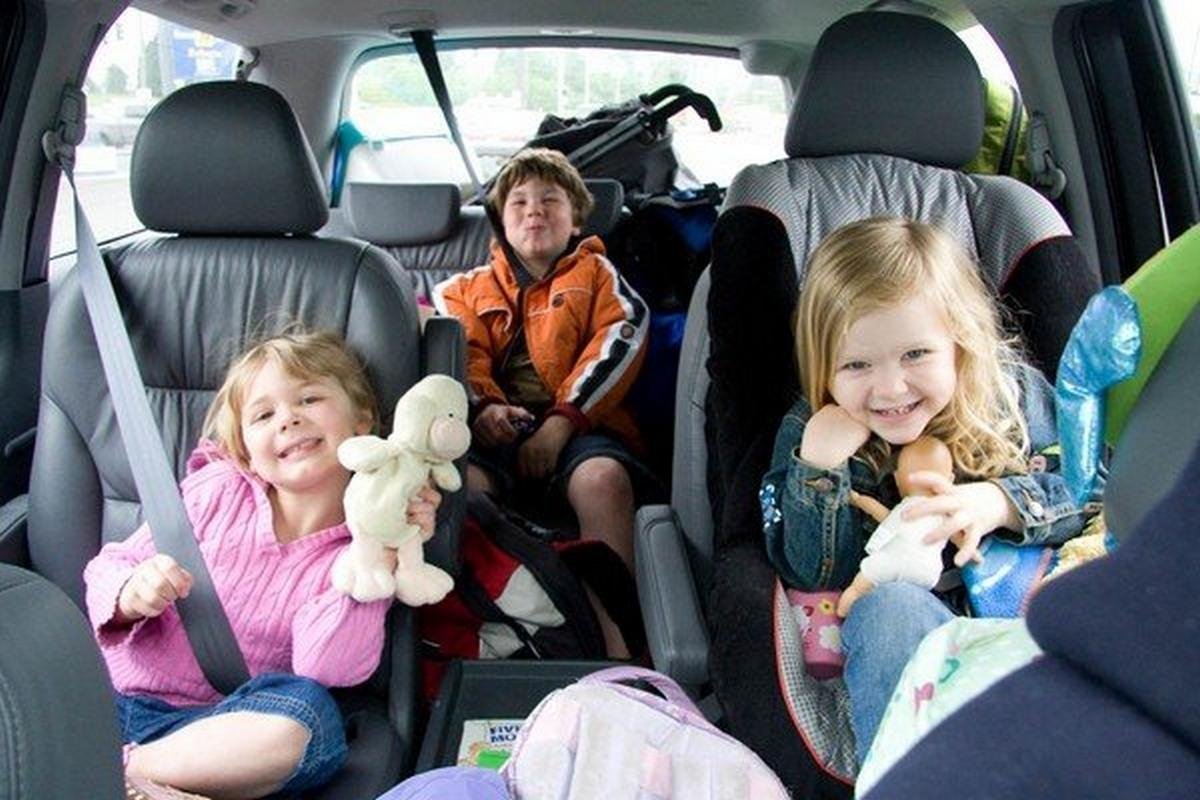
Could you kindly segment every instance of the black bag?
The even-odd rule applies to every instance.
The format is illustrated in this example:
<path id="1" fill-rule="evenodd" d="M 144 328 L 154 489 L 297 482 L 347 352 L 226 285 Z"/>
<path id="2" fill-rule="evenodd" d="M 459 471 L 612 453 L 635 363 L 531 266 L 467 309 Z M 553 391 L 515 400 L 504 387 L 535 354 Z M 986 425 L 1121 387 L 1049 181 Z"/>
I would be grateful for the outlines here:
<path id="1" fill-rule="evenodd" d="M 584 587 L 590 587 L 619 626 L 632 653 L 642 651 L 645 645 L 633 578 L 615 552 L 602 542 L 568 539 L 558 531 L 538 525 L 510 511 L 501 509 L 485 494 L 471 494 L 460 538 L 461 565 L 454 590 L 440 602 L 418 610 L 418 623 L 422 645 L 422 680 L 425 698 L 433 700 L 448 662 L 458 658 L 521 658 L 567 660 L 601 660 L 606 657 L 603 635 Z"/>

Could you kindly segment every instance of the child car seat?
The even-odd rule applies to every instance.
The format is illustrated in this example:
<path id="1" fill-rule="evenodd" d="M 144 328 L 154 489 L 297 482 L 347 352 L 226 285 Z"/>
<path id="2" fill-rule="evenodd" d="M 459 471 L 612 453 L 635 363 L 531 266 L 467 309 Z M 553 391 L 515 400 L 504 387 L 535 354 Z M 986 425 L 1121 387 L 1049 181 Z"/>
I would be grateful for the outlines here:
<path id="1" fill-rule="evenodd" d="M 806 681 L 783 594 L 765 555 L 757 494 L 780 419 L 798 393 L 790 320 L 807 255 L 823 236 L 845 223 L 880 214 L 906 215 L 945 226 L 978 260 L 987 282 L 1008 301 L 1033 312 L 1023 326 L 1036 360 L 1054 365 L 1072 324 L 1101 282 L 1053 207 L 1035 191 L 1008 177 L 966 175 L 956 170 L 977 152 L 984 118 L 979 73 L 971 54 L 953 32 L 932 20 L 905 14 L 870 12 L 849 15 L 828 28 L 815 48 L 802 90 L 790 116 L 785 145 L 788 159 L 743 169 L 732 183 L 714 235 L 712 264 L 693 294 L 679 375 L 672 505 L 639 510 L 639 586 L 654 665 L 693 688 L 710 677 L 732 733 L 755 748 L 798 796 L 846 795 L 853 772 L 853 748 L 812 722 L 822 714 L 845 714 L 845 696 L 837 681 Z"/>

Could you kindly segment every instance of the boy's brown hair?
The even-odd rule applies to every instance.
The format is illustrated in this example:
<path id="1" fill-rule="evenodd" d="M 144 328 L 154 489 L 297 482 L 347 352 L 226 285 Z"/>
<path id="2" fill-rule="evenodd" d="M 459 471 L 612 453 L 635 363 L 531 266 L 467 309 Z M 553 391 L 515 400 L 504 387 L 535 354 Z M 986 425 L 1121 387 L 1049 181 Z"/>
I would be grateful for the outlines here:
<path id="1" fill-rule="evenodd" d="M 562 153 L 548 148 L 530 148 L 518 152 L 508 160 L 500 170 L 488 195 L 488 202 L 501 214 L 510 191 L 531 178 L 535 178 L 560 186 L 567 194 L 572 207 L 573 221 L 576 226 L 582 226 L 594 207 L 594 201 L 578 171 Z"/>

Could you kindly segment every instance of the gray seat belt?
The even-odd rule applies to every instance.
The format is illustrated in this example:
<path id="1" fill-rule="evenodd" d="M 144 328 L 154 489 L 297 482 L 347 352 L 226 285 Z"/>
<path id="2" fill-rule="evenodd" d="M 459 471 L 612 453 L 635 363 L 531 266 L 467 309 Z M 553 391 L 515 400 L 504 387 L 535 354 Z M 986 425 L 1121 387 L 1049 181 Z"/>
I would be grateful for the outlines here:
<path id="1" fill-rule="evenodd" d="M 202 556 L 148 402 L 145 389 L 109 275 L 89 223 L 81 205 L 73 176 L 74 148 L 83 139 L 86 97 L 77 87 L 67 86 L 64 90 L 57 127 L 43 136 L 43 147 L 49 160 L 61 168 L 73 189 L 77 254 L 76 266 L 124 446 L 138 492 L 158 552 L 171 555 L 194 577 L 190 595 L 175 602 L 189 641 L 207 681 L 221 694 L 228 694 L 250 679 L 247 667 Z"/>

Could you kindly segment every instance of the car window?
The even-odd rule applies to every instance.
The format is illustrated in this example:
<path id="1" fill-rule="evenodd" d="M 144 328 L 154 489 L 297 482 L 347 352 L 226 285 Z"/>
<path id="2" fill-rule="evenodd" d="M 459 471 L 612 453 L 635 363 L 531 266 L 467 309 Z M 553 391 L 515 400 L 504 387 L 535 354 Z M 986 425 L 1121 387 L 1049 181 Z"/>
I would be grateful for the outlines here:
<path id="1" fill-rule="evenodd" d="M 981 25 L 976 24 L 959 32 L 959 37 L 966 45 L 974 57 L 983 77 L 990 80 L 998 80 L 1015 87 L 1017 83 L 1014 75 L 1003 53 L 988 31 Z"/>
<path id="2" fill-rule="evenodd" d="M 748 75 L 736 58 L 688 53 L 585 47 L 480 47 L 467 49 L 444 49 L 438 53 L 460 127 L 483 180 L 494 174 L 504 160 L 534 136 L 547 113 L 566 118 L 586 116 L 601 107 L 622 103 L 667 84 L 680 83 L 708 96 L 716 106 L 725 126 L 716 134 L 689 108 L 671 118 L 674 148 L 681 165 L 679 185 L 726 184 L 743 165 L 782 158 L 786 111 L 784 87 L 780 78 Z M 363 61 L 352 77 L 345 116 L 368 140 L 350 152 L 347 179 L 410 182 L 445 180 L 466 184 L 468 180 L 416 54 L 395 51 Z"/>
<path id="3" fill-rule="evenodd" d="M 99 242 L 106 241 L 142 229 L 132 207 L 129 184 L 130 153 L 136 133 L 148 111 L 169 92 L 181 86 L 202 81 L 233 78 L 240 49 L 235 45 L 131 8 L 125 11 L 109 30 L 90 63 L 84 87 L 88 98 L 86 137 L 77 149 L 76 178 L 81 200 Z M 64 179 L 57 201 L 52 229 L 51 258 L 75 250 L 72 195 Z"/>
<path id="4" fill-rule="evenodd" d="M 1200 145 L 1200 6 L 1193 0 L 1159 0 L 1160 9 L 1169 31 L 1179 75 L 1182 79 L 1184 89 L 1188 96 L 1189 112 L 1194 134 Z"/>

